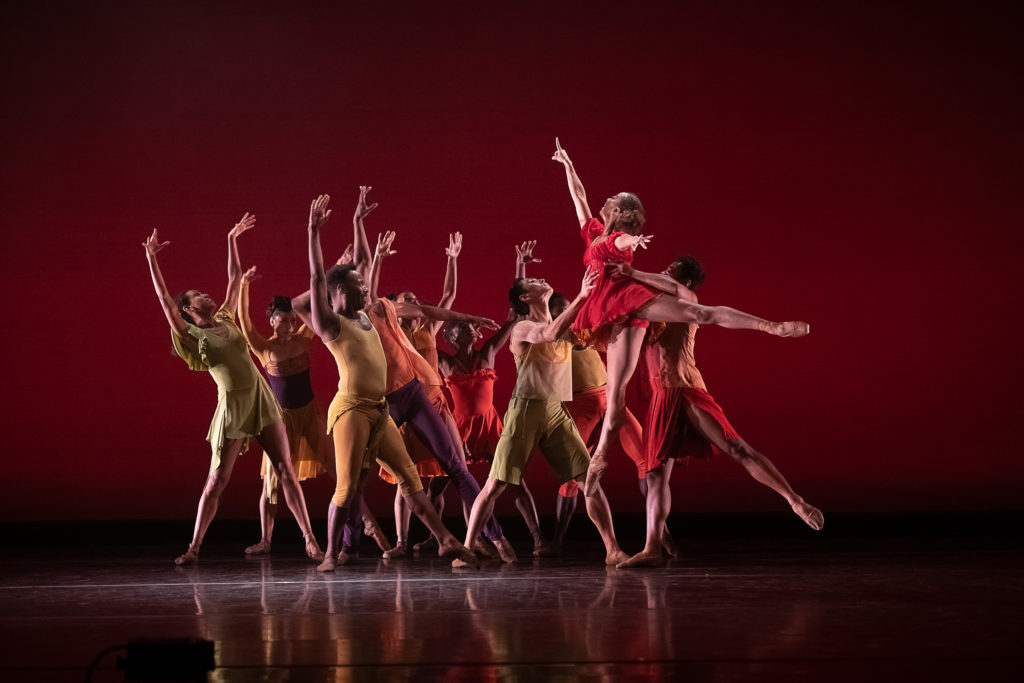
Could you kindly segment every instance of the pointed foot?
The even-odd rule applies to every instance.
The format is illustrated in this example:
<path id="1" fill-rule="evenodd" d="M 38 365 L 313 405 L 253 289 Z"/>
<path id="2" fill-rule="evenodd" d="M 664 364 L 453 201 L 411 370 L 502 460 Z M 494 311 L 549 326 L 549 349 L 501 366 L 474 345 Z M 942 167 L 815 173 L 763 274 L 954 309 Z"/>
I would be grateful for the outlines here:
<path id="1" fill-rule="evenodd" d="M 792 505 L 793 511 L 809 526 L 814 530 L 819 531 L 823 528 L 824 522 L 823 513 L 815 507 L 804 502 L 799 502 Z"/>

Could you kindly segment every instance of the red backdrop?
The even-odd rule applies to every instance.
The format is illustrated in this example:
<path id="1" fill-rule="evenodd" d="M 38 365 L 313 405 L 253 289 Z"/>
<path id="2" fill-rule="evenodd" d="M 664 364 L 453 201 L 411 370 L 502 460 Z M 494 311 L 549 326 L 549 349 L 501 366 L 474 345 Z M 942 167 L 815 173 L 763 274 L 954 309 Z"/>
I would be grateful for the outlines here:
<path id="1" fill-rule="evenodd" d="M 171 356 L 168 332 L 151 287 L 140 241 L 155 226 L 171 244 L 160 259 L 172 290 L 194 287 L 224 296 L 226 232 L 245 210 L 257 214 L 257 229 L 242 240 L 243 262 L 261 267 L 254 304 L 306 288 L 305 219 L 310 199 L 323 191 L 335 198 L 324 246 L 333 254 L 351 240 L 350 216 L 359 184 L 371 184 L 380 207 L 369 219 L 369 231 L 396 228 L 398 255 L 387 264 L 382 290 L 411 288 L 427 301 L 439 295 L 448 232 L 461 229 L 465 236 L 456 308 L 500 318 L 513 268 L 513 243 L 538 238 L 539 274 L 572 295 L 581 274 L 581 244 L 561 168 L 549 160 L 556 134 L 572 155 L 596 209 L 608 194 L 627 189 L 643 198 L 654 243 L 637 264 L 657 271 L 678 252 L 697 254 L 709 272 L 701 297 L 778 319 L 808 319 L 814 333 L 797 341 L 711 328 L 701 331 L 696 354 L 711 390 L 747 441 L 768 455 L 807 498 L 827 510 L 1018 508 L 1024 479 L 1015 427 L 1021 413 L 1018 299 L 1022 119 L 1017 18 L 992 8 L 798 3 L 768 9 L 757 2 L 656 6 L 600 4 L 479 6 L 473 3 L 364 4 L 344 9 L 243 3 L 161 8 L 123 4 L 8 10 L 3 25 L 2 279 L 7 293 L 5 470 L 0 503 L 5 519 L 190 517 L 207 470 L 209 451 L 203 439 L 216 399 L 212 380 Z M 782 510 L 781 500 L 722 459 L 678 473 L 676 510 Z M 259 485 L 255 450 L 240 462 L 221 514 L 254 515 Z M 608 480 L 616 509 L 640 511 L 632 468 L 620 462 Z M 315 389 L 326 404 L 337 380 L 330 357 L 319 347 L 314 354 Z M 551 511 L 555 482 L 540 461 L 530 470 L 541 511 Z M 514 377 L 509 354 L 501 354 L 498 408 L 503 411 Z M 326 505 L 328 485 L 316 482 L 307 493 L 315 515 Z M 371 498 L 382 514 L 391 490 L 375 481 Z"/>

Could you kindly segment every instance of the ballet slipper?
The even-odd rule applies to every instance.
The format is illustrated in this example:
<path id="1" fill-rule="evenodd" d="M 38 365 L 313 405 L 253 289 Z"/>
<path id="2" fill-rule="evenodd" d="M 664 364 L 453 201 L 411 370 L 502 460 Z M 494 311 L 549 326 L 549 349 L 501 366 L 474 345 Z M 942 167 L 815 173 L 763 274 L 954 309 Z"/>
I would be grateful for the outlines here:
<path id="1" fill-rule="evenodd" d="M 627 561 L 629 557 L 625 552 L 620 549 L 617 549 L 607 553 L 605 563 L 608 566 L 616 566 L 623 562 Z"/>
<path id="2" fill-rule="evenodd" d="M 187 551 L 183 554 L 174 559 L 174 564 L 180 566 L 182 565 L 195 563 L 198 561 L 199 551 L 199 544 L 195 545 L 190 545 Z"/>
<path id="3" fill-rule="evenodd" d="M 364 518 L 364 533 L 375 541 L 381 551 L 387 551 L 392 549 L 392 545 L 379 525 L 373 519 Z"/>
<path id="4" fill-rule="evenodd" d="M 661 554 L 657 552 L 649 552 L 645 550 L 616 565 L 618 569 L 641 568 L 652 568 L 664 566 L 664 560 Z"/>
<path id="5" fill-rule="evenodd" d="M 514 549 L 505 537 L 503 537 L 493 542 L 502 561 L 507 564 L 511 564 L 516 563 L 518 559 Z"/>
<path id="6" fill-rule="evenodd" d="M 338 563 L 337 558 L 332 555 L 328 555 L 324 557 L 322 562 L 316 568 L 318 572 L 334 572 Z"/>
<path id="7" fill-rule="evenodd" d="M 308 557 L 313 560 L 318 562 L 324 559 L 325 555 L 318 545 L 315 539 L 311 537 L 307 537 L 305 540 L 305 551 Z"/>
<path id="8" fill-rule="evenodd" d="M 787 321 L 789 322 L 777 323 L 773 333 L 777 336 L 787 338 L 791 337 L 793 338 L 805 336 L 810 333 L 810 327 L 808 323 L 800 321 Z"/>
<path id="9" fill-rule="evenodd" d="M 588 468 L 584 485 L 584 496 L 591 497 L 596 494 L 600 483 L 600 480 L 608 466 L 607 459 L 605 453 L 600 452 L 596 452 L 591 459 L 590 464 Z"/>
<path id="10" fill-rule="evenodd" d="M 535 557 L 544 558 L 551 558 L 560 557 L 562 553 L 562 546 L 553 542 L 549 542 L 534 550 L 533 554 Z"/>
<path id="11" fill-rule="evenodd" d="M 823 528 L 824 520 L 823 513 L 815 507 L 801 500 L 792 504 L 793 511 L 809 526 L 814 530 L 819 531 Z"/>
<path id="12" fill-rule="evenodd" d="M 405 557 L 408 551 L 406 544 L 403 542 L 398 542 L 394 547 L 384 552 L 382 556 L 386 559 L 393 559 Z"/>
<path id="13" fill-rule="evenodd" d="M 245 555 L 266 555 L 270 553 L 271 547 L 271 539 L 262 539 L 259 543 L 246 547 L 244 551 Z"/>
<path id="14" fill-rule="evenodd" d="M 478 556 L 487 559 L 498 559 L 498 553 L 487 543 L 479 538 L 469 547 Z"/>
<path id="15" fill-rule="evenodd" d="M 415 553 L 423 553 L 432 552 L 440 548 L 436 538 L 432 535 L 425 540 L 418 543 L 414 544 L 413 549 Z"/>
<path id="16" fill-rule="evenodd" d="M 439 545 L 438 556 L 444 558 L 453 557 L 452 566 L 456 568 L 465 567 L 470 567 L 474 568 L 478 567 L 478 561 L 474 553 L 453 538 L 443 544 Z"/>

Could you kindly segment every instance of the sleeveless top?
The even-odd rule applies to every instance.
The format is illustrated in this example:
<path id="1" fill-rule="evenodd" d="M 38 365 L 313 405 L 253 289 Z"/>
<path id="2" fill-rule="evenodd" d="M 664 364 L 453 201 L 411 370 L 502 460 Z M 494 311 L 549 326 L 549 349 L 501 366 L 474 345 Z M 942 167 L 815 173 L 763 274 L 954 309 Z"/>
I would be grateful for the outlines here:
<path id="1" fill-rule="evenodd" d="M 672 388 L 690 388 L 706 390 L 706 386 L 700 373 L 696 366 L 694 353 L 695 335 L 699 326 L 693 323 L 674 323 L 666 326 L 665 330 L 659 337 L 656 343 L 648 344 L 646 348 L 647 368 L 652 390 L 657 391 Z"/>
<path id="2" fill-rule="evenodd" d="M 523 354 L 516 354 L 513 347 L 512 351 L 517 369 L 517 381 L 512 395 L 517 398 L 565 401 L 572 401 L 572 369 L 571 356 L 572 344 L 564 339 L 556 342 L 529 344 Z"/>
<path id="3" fill-rule="evenodd" d="M 324 344 L 334 357 L 337 363 L 339 378 L 338 392 L 376 401 L 383 399 L 386 390 L 387 364 L 379 335 L 371 324 L 367 330 L 360 325 L 360 321 L 369 322 L 366 315 L 360 311 L 358 322 L 339 315 L 341 330 L 337 338 Z"/>

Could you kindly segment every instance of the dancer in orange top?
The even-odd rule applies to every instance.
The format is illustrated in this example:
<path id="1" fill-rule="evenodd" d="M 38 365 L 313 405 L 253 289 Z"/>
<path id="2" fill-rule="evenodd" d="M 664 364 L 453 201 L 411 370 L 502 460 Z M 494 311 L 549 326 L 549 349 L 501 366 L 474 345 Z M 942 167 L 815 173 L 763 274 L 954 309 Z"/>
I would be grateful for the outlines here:
<path id="1" fill-rule="evenodd" d="M 649 324 L 677 322 L 720 325 L 727 328 L 752 329 L 783 337 L 797 337 L 809 334 L 809 324 L 797 321 L 780 323 L 772 322 L 726 307 L 701 306 L 631 280 L 611 277 L 604 267 L 610 263 L 631 263 L 636 248 L 646 248 L 653 237 L 639 233 L 645 221 L 644 209 L 638 197 L 632 193 L 622 192 L 608 198 L 600 210 L 601 221 L 594 218 L 588 205 L 586 193 L 569 156 L 556 139 L 556 151 L 551 159 L 563 165 L 585 245 L 584 264 L 600 273 L 594 293 L 585 303 L 573 325 L 573 332 L 582 342 L 607 351 L 607 410 L 599 440 L 593 455 L 585 486 L 585 494 L 589 495 L 607 466 L 606 454 L 610 439 L 617 435 L 624 418 L 626 386 L 635 369 L 646 330 Z"/>
<path id="2" fill-rule="evenodd" d="M 670 477 L 674 459 L 680 460 L 686 457 L 708 458 L 717 453 L 725 453 L 744 466 L 751 476 L 783 497 L 799 517 L 813 529 L 820 530 L 824 521 L 822 513 L 796 493 L 768 458 L 751 447 L 734 429 L 720 407 L 708 392 L 695 362 L 694 343 L 698 324 L 670 324 L 657 340 L 646 347 L 645 359 L 653 394 L 644 429 L 644 452 L 648 463 L 647 540 L 644 550 L 621 564 L 622 568 L 659 566 L 662 562 L 661 533 L 671 507 Z M 704 270 L 693 257 L 679 257 L 661 275 L 637 271 L 627 264 L 618 264 L 612 276 L 625 277 L 696 304 L 695 288 L 705 280 Z"/>

